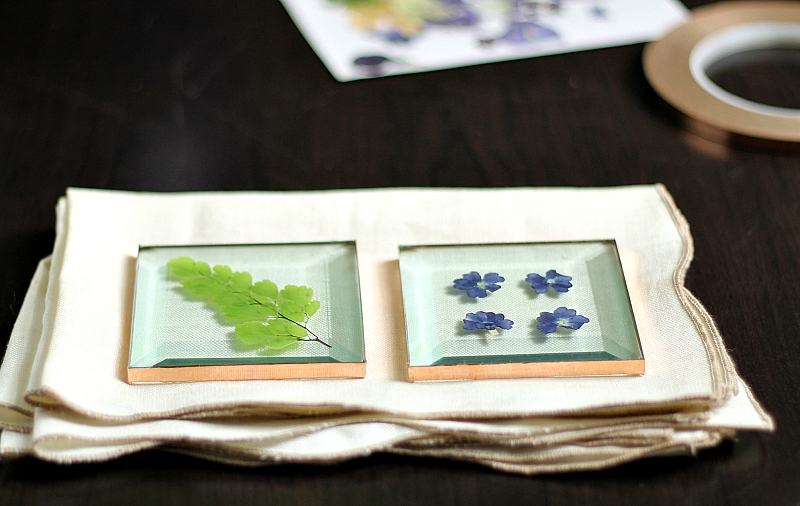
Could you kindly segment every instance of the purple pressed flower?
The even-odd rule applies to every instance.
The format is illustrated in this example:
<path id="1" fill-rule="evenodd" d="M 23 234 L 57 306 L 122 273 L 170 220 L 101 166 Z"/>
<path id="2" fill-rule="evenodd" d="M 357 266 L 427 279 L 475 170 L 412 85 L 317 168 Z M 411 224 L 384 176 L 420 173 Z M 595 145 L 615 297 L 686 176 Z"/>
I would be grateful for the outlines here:
<path id="1" fill-rule="evenodd" d="M 545 334 L 551 333 L 556 331 L 558 327 L 566 328 L 576 330 L 589 321 L 589 319 L 581 315 L 577 315 L 576 310 L 565 308 L 567 307 L 559 307 L 552 313 L 542 311 L 537 319 L 540 323 L 536 327 Z"/>
<path id="2" fill-rule="evenodd" d="M 607 19 L 607 11 L 605 8 L 598 5 L 594 5 L 590 10 L 590 14 L 595 18 L 602 19 Z"/>
<path id="3" fill-rule="evenodd" d="M 403 60 L 390 58 L 382 55 L 373 54 L 357 57 L 353 62 L 354 69 L 358 71 L 359 73 L 369 77 L 379 77 L 395 70 L 400 69 L 408 65 Z"/>
<path id="4" fill-rule="evenodd" d="M 369 67 L 373 67 L 381 65 L 387 62 L 392 61 L 388 58 L 380 55 L 373 55 L 371 56 L 363 56 L 359 57 L 354 60 L 354 65 L 361 66 Z"/>
<path id="5" fill-rule="evenodd" d="M 384 39 L 389 42 L 398 43 L 406 43 L 410 41 L 410 37 L 396 30 L 389 30 L 381 34 Z"/>
<path id="6" fill-rule="evenodd" d="M 471 26 L 477 23 L 479 20 L 478 16 L 465 4 L 463 0 L 440 0 L 440 3 L 445 5 L 448 10 L 448 16 L 442 19 L 432 19 L 426 20 L 432 24 L 458 26 Z"/>
<path id="7" fill-rule="evenodd" d="M 531 287 L 539 294 L 544 293 L 551 287 L 557 292 L 565 293 L 573 286 L 570 282 L 573 277 L 562 275 L 551 269 L 547 271 L 545 277 L 534 273 L 528 274 L 525 281 L 531 284 Z"/>
<path id="8" fill-rule="evenodd" d="M 479 311 L 475 313 L 467 313 L 463 328 L 466 330 L 485 330 L 494 335 L 499 335 L 498 329 L 510 330 L 515 322 L 506 319 L 502 313 L 496 313 Z"/>
<path id="9" fill-rule="evenodd" d="M 385 65 L 394 61 L 386 57 L 379 55 L 370 55 L 368 56 L 362 56 L 355 59 L 353 63 L 355 68 L 359 69 L 362 73 L 370 77 L 380 77 L 386 73 Z"/>
<path id="10" fill-rule="evenodd" d="M 509 26 L 507 32 L 498 37 L 483 39 L 479 41 L 481 45 L 490 45 L 498 41 L 502 41 L 514 44 L 518 44 L 531 43 L 549 39 L 559 39 L 558 33 L 549 28 L 532 21 L 512 21 Z"/>
<path id="11" fill-rule="evenodd" d="M 502 288 L 498 283 L 505 281 L 503 277 L 496 273 L 489 273 L 482 277 L 478 272 L 473 271 L 463 275 L 462 278 L 454 280 L 454 288 L 467 291 L 467 296 L 471 298 L 486 298 L 489 292 L 493 292 Z"/>

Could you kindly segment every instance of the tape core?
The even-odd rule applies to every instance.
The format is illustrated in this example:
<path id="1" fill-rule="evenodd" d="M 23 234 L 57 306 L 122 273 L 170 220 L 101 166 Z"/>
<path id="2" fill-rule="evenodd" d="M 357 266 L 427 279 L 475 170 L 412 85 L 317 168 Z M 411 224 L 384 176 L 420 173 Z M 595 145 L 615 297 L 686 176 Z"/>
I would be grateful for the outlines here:
<path id="1" fill-rule="evenodd" d="M 714 83 L 707 75 L 708 68 L 713 64 L 727 57 L 747 51 L 776 48 L 800 48 L 800 24 L 790 23 L 762 22 L 739 25 L 713 33 L 700 40 L 691 52 L 689 60 L 690 71 L 696 82 L 708 93 L 720 100 L 738 108 L 760 114 L 786 118 L 800 118 L 800 110 L 766 105 L 745 99 L 729 92 Z"/>

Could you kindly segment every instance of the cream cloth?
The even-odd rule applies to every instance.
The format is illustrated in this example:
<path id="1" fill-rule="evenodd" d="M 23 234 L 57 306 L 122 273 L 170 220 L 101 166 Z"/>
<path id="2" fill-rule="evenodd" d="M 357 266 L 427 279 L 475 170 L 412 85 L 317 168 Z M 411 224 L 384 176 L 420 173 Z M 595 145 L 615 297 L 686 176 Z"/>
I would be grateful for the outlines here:
<path id="1" fill-rule="evenodd" d="M 533 473 L 601 468 L 647 456 L 689 453 L 717 444 L 735 428 L 769 429 L 755 407 L 743 383 L 740 392 L 723 406 L 708 413 L 676 414 L 607 418 L 524 419 L 483 422 L 437 420 L 399 420 L 371 415 L 358 415 L 279 420 L 244 419 L 240 420 L 159 420 L 122 424 L 88 419 L 75 414 L 37 409 L 34 434 L 26 437 L 6 430 L 0 440 L 2 455 L 13 456 L 32 452 L 40 458 L 61 463 L 100 461 L 148 448 L 159 447 L 220 461 L 244 465 L 287 462 L 306 463 L 331 463 L 380 451 L 468 460 L 512 472 Z"/>
<path id="2" fill-rule="evenodd" d="M 33 370 L 38 347 L 41 340 L 44 314 L 51 263 L 50 256 L 39 263 L 26 294 L 18 317 L 13 328 L 0 370 L 0 427 L 20 432 L 27 432 L 31 430 L 34 410 L 24 399 L 32 370 Z"/>
<path id="3" fill-rule="evenodd" d="M 0 425 L 11 430 L 34 430 L 28 439 L 3 432 L 0 451 L 8 456 L 27 450 L 51 461 L 70 462 L 100 460 L 158 445 L 219 460 L 245 464 L 275 461 L 335 461 L 380 450 L 468 459 L 519 473 L 601 467 L 643 456 L 695 449 L 716 444 L 733 429 L 772 430 L 772 421 L 739 380 L 710 317 L 681 284 L 693 252 L 688 227 L 662 186 L 600 189 L 378 190 L 287 193 L 140 194 L 74 189 L 59 203 L 57 237 L 52 260 L 43 261 L 33 280 L 14 329 L 0 374 Z M 139 244 L 197 244 L 337 241 L 358 240 L 368 373 L 364 380 L 254 381 L 145 385 L 124 383 L 135 255 Z M 617 239 L 643 344 L 647 373 L 642 377 L 550 378 L 409 384 L 406 379 L 404 335 L 397 263 L 397 245 L 603 239 Z M 168 416 L 235 415 L 244 412 L 330 414 L 324 417 L 289 420 L 156 420 Z M 33 412 L 24 395 L 36 406 L 67 408 L 71 413 Z M 563 418 L 558 415 L 602 413 L 628 416 Z M 290 219 L 295 220 L 289 230 L 270 225 Z M 513 416 L 523 420 L 486 421 Z"/>
<path id="4" fill-rule="evenodd" d="M 729 397 L 735 384 L 718 370 L 719 353 L 711 336 L 700 336 L 674 279 L 684 267 L 691 250 L 683 221 L 658 187 L 611 189 L 401 190 L 302 193 L 221 193 L 162 195 L 70 189 L 63 214 L 63 252 L 59 278 L 51 289 L 54 320 L 40 376 L 30 386 L 46 404 L 59 404 L 86 415 L 123 421 L 246 406 L 327 408 L 387 412 L 418 418 L 528 416 L 670 402 L 717 404 Z M 362 288 L 367 375 L 363 380 L 256 381 L 144 385 L 129 385 L 124 382 L 135 259 L 139 245 L 256 243 L 357 240 Z M 630 286 L 648 372 L 642 377 L 558 378 L 412 384 L 406 381 L 404 331 L 397 263 L 398 245 L 603 239 L 616 238 Z"/>

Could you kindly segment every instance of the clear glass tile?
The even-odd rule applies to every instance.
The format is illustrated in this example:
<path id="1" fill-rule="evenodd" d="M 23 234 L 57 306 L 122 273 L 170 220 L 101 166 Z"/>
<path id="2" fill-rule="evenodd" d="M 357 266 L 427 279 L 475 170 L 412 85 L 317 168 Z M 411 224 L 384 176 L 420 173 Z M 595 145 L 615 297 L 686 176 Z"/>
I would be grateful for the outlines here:
<path id="1" fill-rule="evenodd" d="M 400 247 L 400 262 L 409 364 L 410 369 L 436 366 L 543 363 L 554 363 L 546 369 L 524 371 L 525 367 L 518 367 L 521 375 L 552 375 L 548 371 L 569 375 L 630 373 L 630 361 L 641 363 L 633 370 L 643 369 L 643 356 L 615 241 L 549 243 L 425 246 Z M 505 279 L 500 288 L 483 298 L 469 298 L 465 291 L 454 288 L 454 280 L 469 272 L 497 273 Z M 556 332 L 547 334 L 538 329 L 537 317 L 543 312 L 553 313 L 559 306 L 573 309 L 590 320 L 577 329 L 558 328 Z M 466 314 L 479 312 L 501 313 L 514 323 L 512 328 L 493 335 L 483 330 L 464 330 Z M 550 269 L 571 277 L 572 287 L 564 294 L 552 290 L 538 294 L 525 279 L 530 272 L 545 275 Z M 618 371 L 613 367 L 576 367 L 576 363 L 607 362 L 626 362 Z M 557 363 L 567 364 L 559 373 Z M 509 377 L 513 374 L 503 371 L 501 377 Z M 426 374 L 416 369 L 417 376 Z"/>
<path id="2" fill-rule="evenodd" d="M 129 369 L 189 366 L 206 366 L 263 364 L 361 363 L 365 361 L 360 293 L 355 242 L 300 244 L 142 247 L 138 255 L 129 362 Z M 307 328 L 331 347 L 313 341 L 301 342 L 279 350 L 245 344 L 236 336 L 235 324 L 227 321 L 214 303 L 193 296 L 168 269 L 167 262 L 182 255 L 213 265 L 228 265 L 235 271 L 250 272 L 254 282 L 269 278 L 281 288 L 287 285 L 304 285 L 314 289 L 314 298 L 321 303 L 319 311 L 308 319 Z"/>

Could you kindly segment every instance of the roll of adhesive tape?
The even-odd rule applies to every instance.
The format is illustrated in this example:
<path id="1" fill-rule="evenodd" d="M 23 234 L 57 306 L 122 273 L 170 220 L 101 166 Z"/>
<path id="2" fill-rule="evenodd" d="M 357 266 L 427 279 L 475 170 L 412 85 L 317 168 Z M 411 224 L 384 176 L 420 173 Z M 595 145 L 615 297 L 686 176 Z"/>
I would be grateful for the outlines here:
<path id="1" fill-rule="evenodd" d="M 646 46 L 643 56 L 644 74 L 658 94 L 670 104 L 693 121 L 686 123 L 692 131 L 715 140 L 727 140 L 732 136 L 788 143 L 795 148 L 800 141 L 800 110 L 769 106 L 750 101 L 725 91 L 710 80 L 705 72 L 711 64 L 728 56 L 750 50 L 780 47 L 800 48 L 800 2 L 723 2 L 694 10 L 690 20 L 661 39 Z"/>

